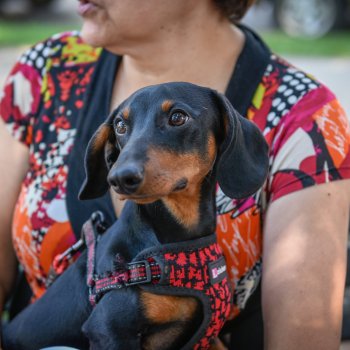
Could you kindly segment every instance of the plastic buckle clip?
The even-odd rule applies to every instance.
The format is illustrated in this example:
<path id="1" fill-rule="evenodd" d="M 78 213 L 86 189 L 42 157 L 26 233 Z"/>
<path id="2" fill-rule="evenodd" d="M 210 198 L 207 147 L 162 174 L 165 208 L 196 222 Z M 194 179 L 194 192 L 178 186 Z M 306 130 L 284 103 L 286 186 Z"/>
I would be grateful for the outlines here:
<path id="1" fill-rule="evenodd" d="M 128 269 L 130 270 L 144 266 L 146 276 L 144 277 L 140 277 L 136 280 L 129 282 L 125 282 L 126 287 L 127 286 L 130 286 L 139 284 L 150 283 L 152 280 L 152 276 L 150 264 L 147 260 L 139 260 L 141 261 L 136 261 L 128 264 Z"/>

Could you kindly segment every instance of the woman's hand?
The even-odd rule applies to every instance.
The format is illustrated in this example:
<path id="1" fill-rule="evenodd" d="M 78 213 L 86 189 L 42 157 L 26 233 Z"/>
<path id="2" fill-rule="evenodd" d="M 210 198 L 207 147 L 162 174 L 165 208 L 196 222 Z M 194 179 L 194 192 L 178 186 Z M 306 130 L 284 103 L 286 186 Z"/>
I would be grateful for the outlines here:
<path id="1" fill-rule="evenodd" d="M 285 196 L 272 203 L 268 209 L 264 231 L 264 242 L 263 257 L 264 265 L 262 285 L 265 344 L 265 350 L 289 350 L 296 349 L 339 350 L 345 275 L 346 271 L 346 251 L 348 231 L 350 200 L 350 180 L 343 180 L 311 187 Z"/>

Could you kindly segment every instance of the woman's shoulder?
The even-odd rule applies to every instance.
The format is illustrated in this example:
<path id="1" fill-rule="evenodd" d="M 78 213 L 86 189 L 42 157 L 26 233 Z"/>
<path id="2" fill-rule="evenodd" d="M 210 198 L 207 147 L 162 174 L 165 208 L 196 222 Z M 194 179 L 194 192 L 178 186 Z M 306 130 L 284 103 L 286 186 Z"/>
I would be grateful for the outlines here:
<path id="1" fill-rule="evenodd" d="M 38 71 L 43 75 L 52 67 L 70 67 L 80 65 L 92 64 L 97 61 L 101 52 L 101 48 L 95 48 L 85 43 L 81 37 L 79 31 L 70 31 L 53 35 L 45 40 L 38 43 L 29 48 L 19 59 L 19 63 L 28 66 L 32 67 Z"/>
<path id="2" fill-rule="evenodd" d="M 250 117 L 256 122 L 263 133 L 270 147 L 270 171 L 269 186 L 270 199 L 274 200 L 293 191 L 313 185 L 349 177 L 350 159 L 350 128 L 349 121 L 335 94 L 324 84 L 311 75 L 296 67 L 280 57 L 272 55 L 268 66 L 255 95 Z"/>
<path id="3" fill-rule="evenodd" d="M 337 109 L 340 114 L 345 114 L 333 92 L 325 85 L 310 74 L 294 66 L 286 60 L 276 55 L 271 55 L 271 58 L 253 99 L 249 117 L 255 121 L 260 127 L 265 135 L 274 134 L 282 126 L 286 126 L 286 124 L 300 124 L 314 119 L 316 114 L 327 106 L 332 106 Z"/>
<path id="4" fill-rule="evenodd" d="M 79 81 L 85 86 L 90 80 L 91 73 L 101 53 L 101 49 L 92 47 L 83 42 L 79 32 L 65 32 L 53 36 L 45 40 L 34 45 L 21 55 L 12 69 L 5 82 L 3 90 L 0 97 L 0 117 L 7 125 L 13 135 L 18 139 L 27 144 L 30 143 L 31 136 L 28 132 L 29 126 L 33 124 L 39 109 L 43 102 L 47 103 L 54 96 L 60 96 L 60 91 L 64 89 L 65 99 L 68 95 L 67 87 L 77 86 Z"/>

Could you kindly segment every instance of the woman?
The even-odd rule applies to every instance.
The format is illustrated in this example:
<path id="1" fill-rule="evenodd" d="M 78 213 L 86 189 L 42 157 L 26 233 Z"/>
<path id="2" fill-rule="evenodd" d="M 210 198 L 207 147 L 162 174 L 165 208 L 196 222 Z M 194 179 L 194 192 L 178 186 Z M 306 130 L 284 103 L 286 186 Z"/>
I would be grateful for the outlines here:
<path id="1" fill-rule="evenodd" d="M 79 11 L 84 21 L 81 33 L 65 33 L 37 45 L 23 55 L 7 80 L 0 108 L 2 120 L 0 127 L 0 162 L 3 166 L 0 176 L 0 196 L 7 199 L 1 203 L 0 264 L 7 267 L 0 274 L 0 303 L 10 294 L 15 280 L 16 254 L 23 267 L 35 300 L 45 292 L 45 282 L 54 256 L 76 241 L 83 221 L 96 209 L 103 210 L 111 222 L 122 211 L 122 204 L 114 194 L 89 203 L 77 201 L 76 196 L 84 175 L 82 163 L 87 140 L 111 110 L 136 90 L 144 86 L 171 81 L 186 81 L 210 87 L 226 94 L 238 111 L 258 125 L 269 143 L 271 164 L 270 176 L 264 189 L 251 198 L 239 202 L 227 198 L 218 190 L 218 238 L 225 252 L 235 290 L 234 320 L 230 328 L 232 349 L 338 349 L 345 273 L 347 228 L 350 197 L 350 157 L 349 148 L 350 132 L 345 115 L 333 94 L 318 82 L 271 54 L 264 44 L 249 30 L 231 23 L 239 20 L 253 2 L 248 0 L 205 0 L 151 1 L 80 0 Z M 13 235 L 14 250 L 11 241 L 11 224 Z M 262 316 L 265 321 L 262 334 Z"/>

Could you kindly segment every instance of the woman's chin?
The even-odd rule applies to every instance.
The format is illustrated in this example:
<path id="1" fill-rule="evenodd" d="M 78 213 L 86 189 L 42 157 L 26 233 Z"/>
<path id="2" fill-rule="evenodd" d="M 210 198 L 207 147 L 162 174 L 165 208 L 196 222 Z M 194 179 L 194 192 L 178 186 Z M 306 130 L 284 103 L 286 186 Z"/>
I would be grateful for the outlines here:
<path id="1" fill-rule="evenodd" d="M 94 23 L 93 23 L 86 21 L 84 21 L 80 33 L 82 38 L 85 43 L 94 47 L 105 47 L 107 43 L 107 39 L 103 34 L 103 30 L 100 29 L 102 28 Z"/>

